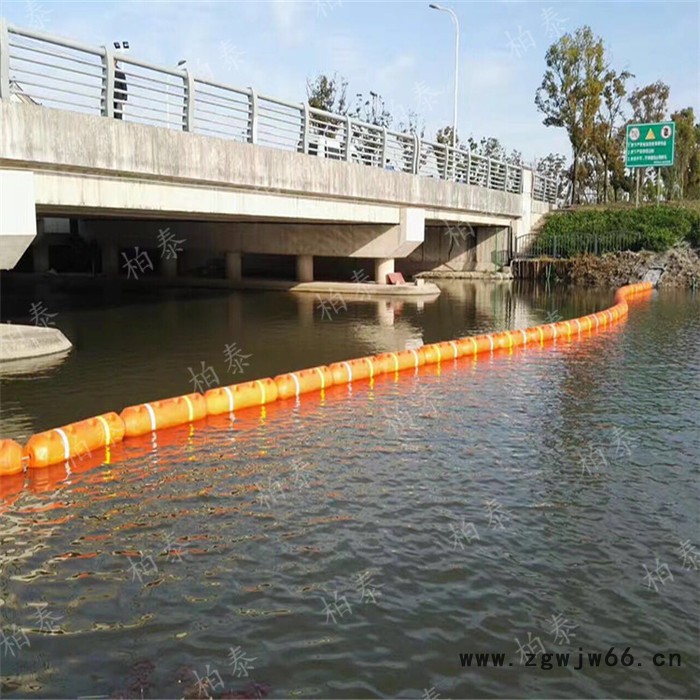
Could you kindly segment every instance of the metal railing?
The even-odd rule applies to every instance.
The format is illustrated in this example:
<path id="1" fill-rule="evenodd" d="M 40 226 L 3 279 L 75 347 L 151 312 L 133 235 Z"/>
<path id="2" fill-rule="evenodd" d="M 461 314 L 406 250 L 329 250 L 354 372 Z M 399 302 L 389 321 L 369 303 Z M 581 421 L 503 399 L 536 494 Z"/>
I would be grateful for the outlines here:
<path id="1" fill-rule="evenodd" d="M 422 139 L 413 133 L 396 132 L 351 118 L 259 94 L 251 88 L 243 89 L 195 76 L 188 70 L 158 66 L 127 55 L 116 54 L 111 48 L 91 46 L 8 24 L 0 19 L 0 99 L 32 100 L 42 106 L 91 114 L 271 147 L 305 154 L 457 182 L 518 194 L 523 193 L 523 171 L 522 167 Z M 535 173 L 532 197 L 544 201 L 555 202 L 556 185 Z"/>
<path id="2" fill-rule="evenodd" d="M 559 187 L 559 181 L 556 179 L 548 178 L 536 172 L 533 172 L 533 188 L 532 195 L 533 199 L 554 204 L 557 200 Z"/>
<path id="3" fill-rule="evenodd" d="M 612 231 L 603 233 L 569 233 L 560 236 L 554 235 L 530 234 L 516 238 L 513 253 L 513 259 L 522 259 L 546 257 L 551 258 L 567 258 L 584 254 L 601 255 L 605 253 L 627 250 L 634 251 L 642 249 L 645 241 L 642 232 L 628 231 Z"/>

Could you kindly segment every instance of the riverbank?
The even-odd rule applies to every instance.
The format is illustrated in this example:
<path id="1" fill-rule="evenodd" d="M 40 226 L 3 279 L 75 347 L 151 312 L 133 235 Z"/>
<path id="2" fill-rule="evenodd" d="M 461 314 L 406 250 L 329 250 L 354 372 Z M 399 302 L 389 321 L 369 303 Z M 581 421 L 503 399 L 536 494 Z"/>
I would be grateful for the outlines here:
<path id="1" fill-rule="evenodd" d="M 585 255 L 570 259 L 569 280 L 572 284 L 580 286 L 618 286 L 622 284 L 642 280 L 655 269 L 661 272 L 658 283 L 658 287 L 693 288 L 700 286 L 700 257 L 698 251 L 686 246 L 673 248 L 660 254 L 647 251 L 634 252 L 628 251 L 606 254 L 602 256 Z"/>
<path id="2" fill-rule="evenodd" d="M 515 260 L 512 266 L 514 278 L 558 281 L 584 287 L 616 287 L 629 283 L 642 281 L 656 269 L 659 273 L 658 287 L 692 289 L 700 287 L 700 255 L 697 250 L 684 244 L 663 252 L 638 251 L 626 251 L 604 254 L 600 256 L 588 254 L 578 256 L 568 259 L 541 258 L 532 260 Z"/>

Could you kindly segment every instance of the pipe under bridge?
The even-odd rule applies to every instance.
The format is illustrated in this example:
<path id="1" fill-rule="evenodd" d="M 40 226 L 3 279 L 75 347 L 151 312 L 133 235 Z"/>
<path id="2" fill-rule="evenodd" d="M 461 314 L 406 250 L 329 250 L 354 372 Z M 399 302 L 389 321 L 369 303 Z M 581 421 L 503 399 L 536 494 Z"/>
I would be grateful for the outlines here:
<path id="1" fill-rule="evenodd" d="M 394 258 L 406 258 L 429 268 L 448 255 L 478 269 L 491 269 L 494 236 L 506 231 L 509 239 L 525 234 L 554 203 L 556 184 L 525 168 L 356 120 L 195 76 L 190 71 L 157 66 L 106 48 L 88 45 L 0 23 L 0 269 L 12 268 L 37 236 L 35 260 L 46 258 L 43 220 L 62 216 L 90 223 L 82 228 L 103 247 L 103 271 L 114 273 L 120 248 L 152 244 L 165 227 L 187 248 L 225 252 L 229 277 L 240 275 L 240 257 L 247 254 L 297 255 L 297 277 L 306 280 L 313 276 L 313 257 L 374 258 L 378 277 L 393 269 Z"/>

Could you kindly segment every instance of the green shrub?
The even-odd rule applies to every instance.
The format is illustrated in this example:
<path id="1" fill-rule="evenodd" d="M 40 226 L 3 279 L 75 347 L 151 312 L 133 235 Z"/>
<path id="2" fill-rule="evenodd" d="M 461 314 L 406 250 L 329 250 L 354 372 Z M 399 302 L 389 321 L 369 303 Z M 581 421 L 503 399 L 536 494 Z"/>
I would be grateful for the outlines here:
<path id="1" fill-rule="evenodd" d="M 700 246 L 700 212 L 694 209 L 673 205 L 651 206 L 639 208 L 581 209 L 554 212 L 549 215 L 537 239 L 537 249 L 561 257 L 570 257 L 584 253 L 602 253 L 607 252 L 649 250 L 659 252 L 685 241 L 696 247 Z"/>

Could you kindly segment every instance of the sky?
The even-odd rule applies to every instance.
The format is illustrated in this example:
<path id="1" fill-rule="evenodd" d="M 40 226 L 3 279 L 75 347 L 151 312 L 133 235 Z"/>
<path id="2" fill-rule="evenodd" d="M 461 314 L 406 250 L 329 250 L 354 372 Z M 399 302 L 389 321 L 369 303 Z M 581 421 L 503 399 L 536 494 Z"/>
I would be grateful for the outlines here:
<path id="1" fill-rule="evenodd" d="M 321 73 L 342 75 L 348 82 L 348 96 L 378 92 L 398 121 L 416 111 L 426 128 L 426 137 L 434 141 L 435 131 L 453 121 L 455 29 L 448 13 L 430 9 L 427 2 L 397 2 L 337 0 L 235 2 L 231 0 L 188 2 L 83 2 L 36 0 L 0 0 L 0 15 L 10 23 L 94 45 L 110 45 L 115 41 L 129 40 L 132 56 L 171 67 L 183 58 L 194 73 L 241 88 L 252 87 L 262 94 L 293 101 L 305 100 L 307 80 Z M 488 2 L 442 2 L 456 12 L 460 26 L 458 129 L 461 139 L 496 136 L 508 150 L 519 149 L 528 163 L 551 152 L 571 153 L 565 130 L 544 126 L 533 100 L 544 73 L 546 49 L 562 34 L 587 24 L 603 39 L 612 67 L 633 72 L 631 88 L 662 80 L 670 85 L 669 111 L 692 105 L 700 113 L 700 2 L 582 2 L 516 2 L 492 0 Z"/>

